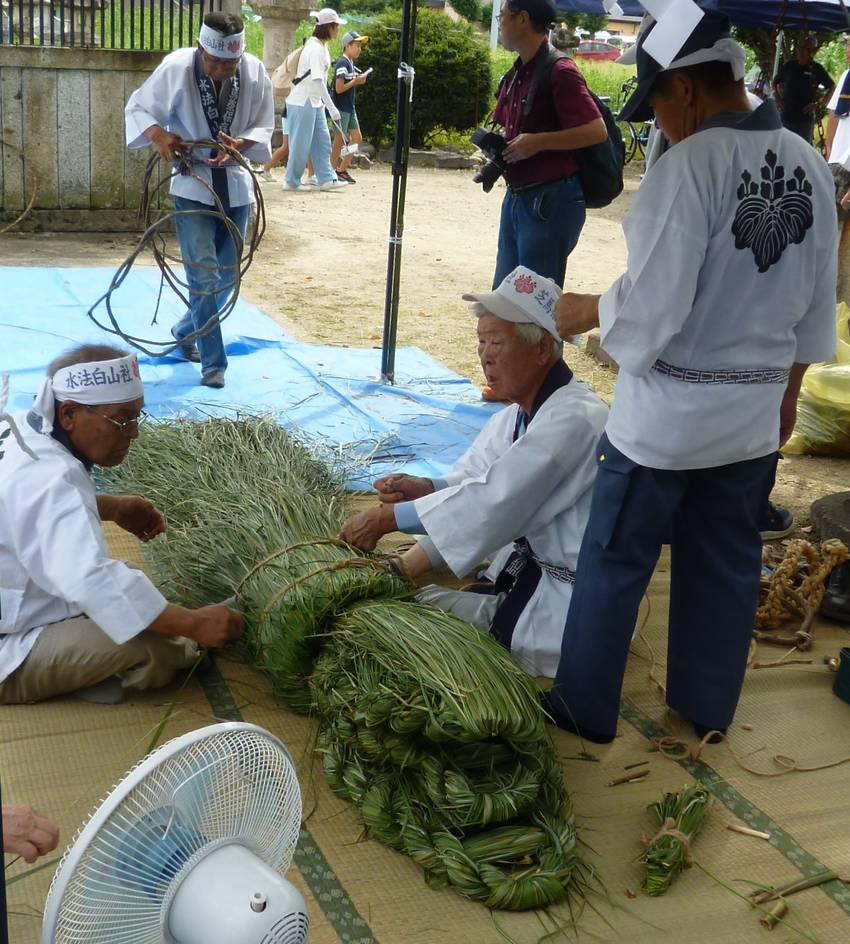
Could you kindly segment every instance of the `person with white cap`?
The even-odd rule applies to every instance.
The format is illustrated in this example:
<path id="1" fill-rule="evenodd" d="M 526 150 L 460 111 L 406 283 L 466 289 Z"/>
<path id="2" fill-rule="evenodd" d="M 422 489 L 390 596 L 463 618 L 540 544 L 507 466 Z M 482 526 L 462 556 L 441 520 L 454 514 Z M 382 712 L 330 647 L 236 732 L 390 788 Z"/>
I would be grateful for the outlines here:
<path id="1" fill-rule="evenodd" d="M 192 666 L 199 658 L 199 645 L 220 647 L 242 629 L 242 615 L 222 604 L 192 610 L 170 604 L 142 572 L 108 556 L 101 522 L 110 521 L 146 542 L 166 530 L 162 514 L 144 497 L 97 495 L 90 473 L 93 466 L 114 467 L 126 458 L 144 415 L 144 392 L 136 356 L 109 346 L 84 345 L 59 356 L 50 366 L 31 410 L 9 416 L 0 402 L 0 703 L 33 702 L 75 691 L 89 700 L 116 702 L 124 690 L 165 686 L 178 670 Z"/>
<path id="2" fill-rule="evenodd" d="M 493 291 L 466 295 L 477 323 L 479 357 L 486 379 L 498 398 L 514 403 L 493 416 L 444 479 L 434 479 L 395 473 L 375 482 L 380 504 L 351 518 L 342 526 L 341 539 L 369 551 L 383 534 L 397 530 L 422 536 L 416 545 L 399 559 L 400 571 L 412 581 L 446 565 L 458 578 L 472 573 L 481 561 L 491 558 L 482 592 L 453 591 L 433 585 L 423 589 L 420 598 L 466 619 L 501 642 L 530 674 L 552 676 L 557 666 L 565 611 L 572 593 L 579 547 L 586 523 L 595 468 L 594 446 L 605 424 L 608 409 L 594 393 L 575 379 L 563 358 L 563 347 L 552 316 L 561 289 L 553 282 L 520 265 Z"/>
<path id="3" fill-rule="evenodd" d="M 759 591 L 762 551 L 757 519 L 761 494 L 777 449 L 793 429 L 798 390 L 807 364 L 831 358 L 835 348 L 835 215 L 831 175 L 822 159 L 798 136 L 784 129 L 772 102 L 751 111 L 744 91 L 744 50 L 730 38 L 726 17 L 707 11 L 665 68 L 646 51 L 656 27 L 649 27 L 637 45 L 637 89 L 622 111 L 625 120 L 655 118 L 673 146 L 647 171 L 624 223 L 628 254 L 627 271 L 602 296 L 566 294 L 560 299 L 555 319 L 562 337 L 600 326 L 602 344 L 620 365 L 611 413 L 597 451 L 598 470 L 554 687 L 543 701 L 557 724 L 601 744 L 615 737 L 626 660 L 638 610 L 666 537 L 670 534 L 671 570 L 666 700 L 701 736 L 726 729 L 733 718 L 745 673 Z"/>
<path id="4" fill-rule="evenodd" d="M 340 122 L 340 112 L 330 95 L 327 85 L 327 77 L 331 62 L 327 46 L 337 36 L 340 25 L 347 23 L 331 7 L 309 12 L 315 22 L 313 33 L 304 46 L 298 62 L 298 72 L 293 81 L 293 88 L 286 100 L 286 108 L 289 142 L 289 156 L 283 186 L 284 191 L 307 192 L 316 188 L 300 183 L 309 156 L 312 160 L 318 190 L 333 191 L 346 188 L 349 184 L 339 179 L 331 163 L 331 142 L 325 115 L 326 108 L 333 122 Z"/>
<path id="5" fill-rule="evenodd" d="M 331 158 L 331 162 L 339 178 L 350 184 L 357 182 L 347 171 L 357 148 L 341 158 L 346 133 L 351 144 L 358 146 L 363 141 L 356 109 L 356 89 L 367 82 L 371 69 L 363 72 L 356 67 L 356 60 L 360 57 L 363 47 L 369 43 L 369 37 L 351 29 L 341 38 L 342 54 L 334 66 L 333 90 L 332 97 L 340 112 L 339 128 L 334 135 Z"/>
<path id="6" fill-rule="evenodd" d="M 213 211 L 217 197 L 224 212 L 243 237 L 250 217 L 251 173 L 222 151 L 190 151 L 185 142 L 208 139 L 219 141 L 241 152 L 248 159 L 261 163 L 271 159 L 270 141 L 274 128 L 274 106 L 271 82 L 261 61 L 245 51 L 244 24 L 236 14 L 212 12 L 205 14 L 196 48 L 179 49 L 166 55 L 154 72 L 130 97 L 125 108 L 126 144 L 132 150 L 152 143 L 164 161 L 171 162 L 180 157 L 190 162 L 192 174 L 175 174 L 170 185 L 175 207 L 175 226 L 190 293 L 190 308 L 172 331 L 183 357 L 201 364 L 201 383 L 211 388 L 223 388 L 227 360 L 220 327 L 215 317 L 231 294 L 242 251 L 228 225 Z M 182 339 L 208 325 L 196 346 Z"/>

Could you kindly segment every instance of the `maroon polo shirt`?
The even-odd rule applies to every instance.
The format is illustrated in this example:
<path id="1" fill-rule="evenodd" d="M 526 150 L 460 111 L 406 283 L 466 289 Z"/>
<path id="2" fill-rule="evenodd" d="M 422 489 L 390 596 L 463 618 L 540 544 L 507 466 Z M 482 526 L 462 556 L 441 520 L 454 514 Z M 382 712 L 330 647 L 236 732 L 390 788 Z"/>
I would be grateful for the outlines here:
<path id="1" fill-rule="evenodd" d="M 556 131 L 580 126 L 602 117 L 588 90 L 584 77 L 570 58 L 559 59 L 552 68 L 550 80 L 550 95 L 542 91 L 543 81 L 536 93 L 529 114 L 523 123 L 523 109 L 537 62 L 546 52 L 548 41 L 543 41 L 537 53 L 528 63 L 523 64 L 519 57 L 514 64 L 514 78 L 503 84 L 494 114 L 494 120 L 505 128 L 506 137 L 510 140 L 522 132 L 529 133 Z M 515 186 L 547 182 L 568 177 L 579 169 L 575 153 L 569 150 L 546 150 L 510 166 L 505 176 L 508 183 Z"/>

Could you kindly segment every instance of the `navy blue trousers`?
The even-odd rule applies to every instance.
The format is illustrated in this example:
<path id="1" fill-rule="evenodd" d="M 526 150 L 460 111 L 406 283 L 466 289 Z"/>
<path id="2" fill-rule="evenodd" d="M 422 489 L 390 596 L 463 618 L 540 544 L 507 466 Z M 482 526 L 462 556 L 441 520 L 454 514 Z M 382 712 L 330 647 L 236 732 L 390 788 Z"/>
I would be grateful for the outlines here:
<path id="1" fill-rule="evenodd" d="M 554 705 L 564 702 L 577 725 L 604 735 L 615 734 L 625 666 L 638 611 L 659 556 L 662 542 L 670 536 L 671 566 L 667 676 L 667 704 L 683 716 L 706 727 L 727 728 L 733 717 L 743 682 L 757 605 L 762 547 L 756 520 L 766 480 L 775 462 L 775 454 L 715 468 L 678 471 L 652 469 L 637 464 L 615 449 L 604 434 L 597 451 L 598 468 L 589 520 L 580 551 L 575 585 L 563 637 L 561 657 L 554 685 Z"/>

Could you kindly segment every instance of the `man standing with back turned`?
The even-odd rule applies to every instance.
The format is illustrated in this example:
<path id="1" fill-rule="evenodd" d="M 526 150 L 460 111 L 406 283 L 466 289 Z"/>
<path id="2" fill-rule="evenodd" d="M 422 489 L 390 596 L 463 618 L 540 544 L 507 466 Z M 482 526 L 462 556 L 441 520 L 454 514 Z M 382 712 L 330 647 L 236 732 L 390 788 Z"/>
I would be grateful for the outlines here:
<path id="1" fill-rule="evenodd" d="M 702 737 L 711 730 L 725 731 L 733 717 L 743 683 L 758 597 L 762 549 L 757 520 L 761 491 L 778 447 L 794 426 L 797 396 L 806 365 L 831 358 L 835 348 L 835 216 L 832 178 L 824 162 L 802 139 L 784 128 L 770 101 L 751 112 L 743 85 L 744 50 L 730 38 L 727 19 L 708 11 L 665 70 L 643 49 L 654 25 L 637 42 L 637 88 L 622 112 L 624 120 L 656 120 L 673 147 L 647 172 L 624 223 L 628 254 L 627 271 L 602 296 L 562 295 L 555 317 L 561 337 L 600 325 L 602 345 L 620 364 L 611 413 L 597 452 L 598 469 L 554 686 L 545 701 L 557 724 L 603 744 L 615 736 L 627 655 L 640 603 L 668 533 L 672 545 L 666 700 Z"/>
<path id="2" fill-rule="evenodd" d="M 193 175 L 176 173 L 171 182 L 177 235 L 190 293 L 190 309 L 172 330 L 182 356 L 201 365 L 201 384 L 213 388 L 223 388 L 227 360 L 217 315 L 231 295 L 250 213 L 251 180 L 249 171 L 233 161 L 225 151 L 188 151 L 186 141 L 213 139 L 240 151 L 246 158 L 262 164 L 271 158 L 270 143 L 274 125 L 274 108 L 271 82 L 261 61 L 245 52 L 245 33 L 240 16 L 215 11 L 205 15 L 196 48 L 179 49 L 167 55 L 146 82 L 130 96 L 125 111 L 127 147 L 134 149 L 153 143 L 165 163 L 182 156 L 190 162 Z M 217 214 L 215 196 L 240 236 L 238 243 L 231 228 Z M 210 328 L 194 343 L 183 339 L 206 326 Z"/>
<path id="3" fill-rule="evenodd" d="M 507 190 L 502 204 L 494 289 L 520 264 L 563 287 L 567 257 L 575 246 L 584 223 L 586 211 L 575 150 L 606 141 L 607 128 L 579 70 L 569 58 L 562 58 L 549 66 L 548 32 L 557 17 L 553 0 L 503 0 L 500 17 L 500 40 L 505 49 L 518 53 L 517 61 L 501 81 L 493 120 L 503 126 L 509 143 L 502 154 L 509 167 L 505 174 Z"/>

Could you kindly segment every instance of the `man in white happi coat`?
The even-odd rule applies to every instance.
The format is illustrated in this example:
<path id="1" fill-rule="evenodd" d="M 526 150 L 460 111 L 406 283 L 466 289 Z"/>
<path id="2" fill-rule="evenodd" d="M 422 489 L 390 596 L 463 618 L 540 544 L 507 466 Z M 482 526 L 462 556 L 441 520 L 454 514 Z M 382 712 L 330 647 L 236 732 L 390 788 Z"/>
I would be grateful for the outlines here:
<path id="1" fill-rule="evenodd" d="M 114 467 L 126 458 L 143 417 L 144 393 L 136 356 L 111 347 L 88 345 L 69 351 L 51 364 L 32 410 L 9 416 L 0 404 L 0 703 L 32 702 L 77 691 L 92 701 L 116 702 L 126 688 L 141 689 L 166 685 L 178 670 L 194 665 L 199 656 L 199 646 L 220 647 L 243 628 L 241 615 L 223 604 L 193 610 L 170 604 L 142 572 L 108 556 L 101 522 L 109 520 L 146 542 L 166 529 L 162 514 L 144 497 L 97 495 L 90 473 L 93 466 Z"/>
<path id="2" fill-rule="evenodd" d="M 620 365 L 610 417 L 597 451 L 598 470 L 554 687 L 544 700 L 555 722 L 595 742 L 609 742 L 615 737 L 627 655 L 640 603 L 667 535 L 672 545 L 666 703 L 691 723 L 699 736 L 728 728 L 743 684 L 758 598 L 762 551 L 757 518 L 777 450 L 793 429 L 800 383 L 808 364 L 829 359 L 835 350 L 836 230 L 832 178 L 823 160 L 801 138 L 784 128 L 770 101 L 751 111 L 744 87 L 744 51 L 730 36 L 726 17 L 708 10 L 665 70 L 644 47 L 656 28 L 648 28 L 637 43 L 637 89 L 620 114 L 626 121 L 655 119 L 673 146 L 647 171 L 624 223 L 628 254 L 627 271 L 601 296 L 564 294 L 555 316 L 562 336 L 600 326 L 602 344 Z"/>
<path id="3" fill-rule="evenodd" d="M 424 536 L 399 561 L 404 575 L 416 580 L 446 564 L 457 577 L 467 576 L 485 559 L 492 558 L 483 592 L 456 591 L 434 586 L 424 588 L 421 598 L 466 619 L 501 642 L 530 674 L 552 676 L 557 666 L 564 618 L 572 595 L 578 551 L 586 523 L 595 468 L 594 449 L 605 423 L 608 410 L 599 398 L 576 379 L 562 357 L 563 348 L 551 314 L 561 291 L 554 282 L 520 265 L 493 292 L 464 295 L 477 319 L 479 359 L 495 399 L 514 401 L 490 419 L 461 458 L 442 480 L 395 474 L 376 481 L 380 505 L 354 516 L 342 527 L 341 539 L 369 551 L 383 534 L 396 530 Z"/>
<path id="4" fill-rule="evenodd" d="M 190 307 L 172 331 L 183 357 L 201 364 L 201 384 L 215 388 L 223 387 L 227 360 L 217 315 L 231 295 L 249 217 L 252 188 L 249 171 L 233 161 L 225 151 L 188 148 L 186 141 L 212 139 L 236 149 L 249 159 L 262 164 L 271 158 L 270 144 L 274 125 L 274 104 L 270 80 L 261 61 L 245 51 L 244 25 L 236 14 L 213 12 L 205 14 L 197 48 L 181 48 L 167 55 L 145 83 L 131 95 L 125 108 L 126 146 L 137 149 L 152 143 L 166 163 L 182 158 L 182 171 L 173 177 L 170 184 L 176 212 L 175 225 L 190 294 Z M 238 244 L 230 227 L 217 215 L 216 199 L 241 236 Z M 203 330 L 195 345 L 190 336 Z"/>

